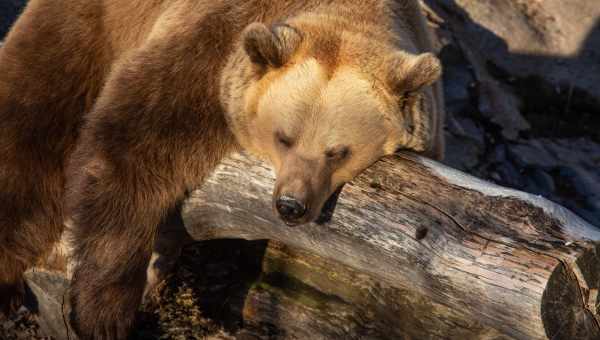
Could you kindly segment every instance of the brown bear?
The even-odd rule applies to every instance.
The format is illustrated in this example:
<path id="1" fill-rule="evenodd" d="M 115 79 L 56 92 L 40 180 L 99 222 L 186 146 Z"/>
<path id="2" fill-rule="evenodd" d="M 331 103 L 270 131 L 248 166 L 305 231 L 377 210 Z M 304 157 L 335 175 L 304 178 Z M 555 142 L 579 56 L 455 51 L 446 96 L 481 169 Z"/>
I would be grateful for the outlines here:
<path id="1" fill-rule="evenodd" d="M 433 54 L 429 34 L 417 0 L 112 0 L 31 0 L 0 49 L 0 302 L 6 312 L 18 306 L 23 293 L 22 272 L 41 258 L 59 237 L 68 218 L 72 221 L 76 262 L 70 296 L 72 325 L 82 339 L 125 339 L 129 333 L 146 283 L 146 271 L 159 225 L 167 221 L 186 191 L 200 185 L 224 156 L 242 148 L 270 162 L 278 176 L 273 195 L 274 211 L 291 226 L 315 220 L 330 195 L 382 156 L 407 148 L 439 159 L 443 153 L 442 125 L 443 112 L 439 81 L 441 66 Z"/>

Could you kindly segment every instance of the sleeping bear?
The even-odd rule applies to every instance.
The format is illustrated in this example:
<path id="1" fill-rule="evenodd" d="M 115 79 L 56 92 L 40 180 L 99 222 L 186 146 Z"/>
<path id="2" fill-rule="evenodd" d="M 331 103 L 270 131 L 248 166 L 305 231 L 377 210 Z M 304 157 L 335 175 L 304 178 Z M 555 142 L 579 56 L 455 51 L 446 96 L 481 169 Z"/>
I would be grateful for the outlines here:
<path id="1" fill-rule="evenodd" d="M 72 328 L 84 339 L 123 339 L 128 336 L 145 289 L 146 273 L 158 227 L 166 220 L 188 191 L 200 185 L 222 158 L 242 149 L 270 163 L 278 178 L 273 191 L 273 210 L 289 226 L 315 221 L 329 196 L 380 158 L 405 148 L 440 160 L 444 151 L 442 124 L 444 116 L 439 81 L 442 66 L 432 53 L 432 42 L 417 0 L 35 0 L 30 1 L 0 50 L 0 304 L 5 314 L 21 305 L 24 288 L 22 273 L 50 251 L 68 222 L 73 233 L 75 266 L 70 294 Z"/>

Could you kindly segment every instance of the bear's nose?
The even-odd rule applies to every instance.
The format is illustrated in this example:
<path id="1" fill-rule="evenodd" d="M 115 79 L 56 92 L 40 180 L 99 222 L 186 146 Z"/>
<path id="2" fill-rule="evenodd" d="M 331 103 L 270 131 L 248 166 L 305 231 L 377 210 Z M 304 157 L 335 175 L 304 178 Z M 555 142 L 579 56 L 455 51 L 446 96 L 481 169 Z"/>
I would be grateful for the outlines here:
<path id="1" fill-rule="evenodd" d="M 276 200 L 276 208 L 278 212 L 283 219 L 287 221 L 293 221 L 299 219 L 305 215 L 306 211 L 306 206 L 293 197 L 287 196 L 283 196 Z"/>

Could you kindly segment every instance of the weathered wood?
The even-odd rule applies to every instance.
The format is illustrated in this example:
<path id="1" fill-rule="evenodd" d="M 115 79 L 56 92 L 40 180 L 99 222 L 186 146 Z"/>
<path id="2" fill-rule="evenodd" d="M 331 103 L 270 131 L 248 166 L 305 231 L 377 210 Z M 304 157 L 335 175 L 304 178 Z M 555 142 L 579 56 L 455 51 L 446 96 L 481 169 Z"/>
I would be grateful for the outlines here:
<path id="1" fill-rule="evenodd" d="M 399 337 L 426 339 L 596 339 L 600 338 L 598 298 L 600 260 L 597 243 L 600 238 L 600 231 L 565 209 L 539 197 L 499 187 L 418 156 L 405 154 L 381 160 L 343 189 L 332 221 L 323 225 L 312 224 L 293 228 L 287 227 L 274 216 L 269 203 L 274 178 L 268 166 L 243 155 L 236 155 L 226 160 L 200 190 L 195 191 L 182 210 L 187 231 L 197 240 L 225 238 L 268 239 L 276 241 L 268 250 L 263 265 L 265 283 L 258 282 L 248 293 L 244 315 L 249 323 L 262 321 L 269 322 L 283 330 L 297 328 L 287 333 L 299 335 L 299 330 L 322 331 L 328 334 L 314 334 L 313 339 L 342 333 L 349 338 L 364 336 L 372 338 Z M 282 275 L 301 284 L 272 287 L 269 275 Z M 310 300 L 297 298 L 303 294 L 326 301 L 325 309 L 312 306 Z M 343 310 L 334 317 L 327 311 Z M 294 315 L 306 316 L 295 321 Z M 61 276 L 68 282 L 68 272 Z"/>

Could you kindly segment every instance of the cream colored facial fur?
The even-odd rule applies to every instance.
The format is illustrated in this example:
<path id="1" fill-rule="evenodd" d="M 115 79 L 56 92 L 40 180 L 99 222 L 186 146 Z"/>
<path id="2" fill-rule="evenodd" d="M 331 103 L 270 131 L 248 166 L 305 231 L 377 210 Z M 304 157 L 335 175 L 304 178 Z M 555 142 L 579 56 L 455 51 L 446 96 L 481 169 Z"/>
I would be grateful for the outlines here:
<path id="1" fill-rule="evenodd" d="M 286 74 L 273 81 L 260 98 L 248 98 L 250 102 L 258 102 L 255 119 L 250 122 L 250 130 L 255 132 L 250 142 L 255 153 L 263 154 L 273 165 L 277 178 L 274 197 L 286 194 L 291 195 L 306 202 L 310 210 L 306 220 L 314 219 L 325 201 L 337 187 L 351 179 L 386 153 L 386 147 L 394 130 L 391 120 L 385 116 L 386 105 L 375 95 L 372 84 L 353 68 L 339 68 L 330 80 L 317 60 L 310 58 L 301 63 L 289 68 Z M 335 155 L 337 151 L 347 155 Z"/>
<path id="2" fill-rule="evenodd" d="M 318 217 L 324 203 L 339 186 L 351 180 L 378 159 L 401 148 L 422 152 L 429 150 L 433 144 L 433 121 L 423 89 L 440 77 L 440 64 L 432 54 L 415 55 L 397 50 L 383 42 L 371 41 L 359 35 L 340 32 L 310 32 L 310 28 L 287 26 L 268 27 L 261 24 L 252 24 L 246 31 L 243 40 L 246 56 L 238 56 L 241 60 L 250 58 L 252 71 L 238 71 L 237 76 L 245 79 L 230 81 L 243 83 L 247 85 L 232 96 L 240 99 L 226 101 L 230 112 L 230 124 L 240 143 L 246 150 L 267 160 L 272 164 L 277 176 L 273 197 L 275 202 L 281 196 L 293 197 L 307 207 L 308 213 L 295 223 L 305 223 Z"/>

